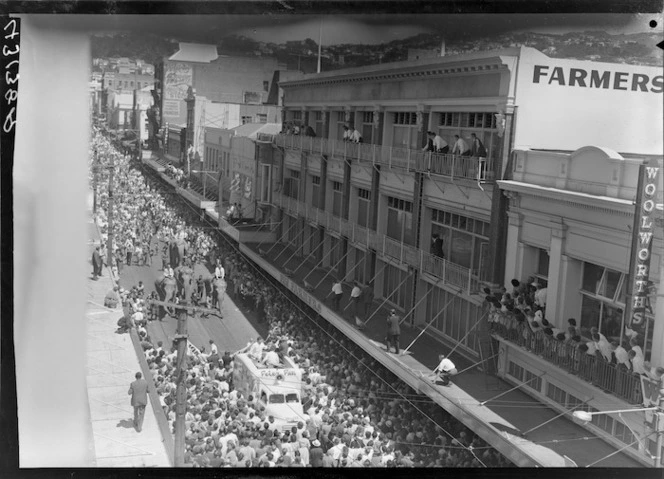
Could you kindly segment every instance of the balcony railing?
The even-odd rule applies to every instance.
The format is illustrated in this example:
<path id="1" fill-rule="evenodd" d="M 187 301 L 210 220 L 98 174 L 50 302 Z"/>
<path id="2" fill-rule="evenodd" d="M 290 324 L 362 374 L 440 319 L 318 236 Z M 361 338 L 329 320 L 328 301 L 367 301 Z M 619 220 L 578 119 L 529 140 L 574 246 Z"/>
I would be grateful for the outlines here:
<path id="1" fill-rule="evenodd" d="M 470 294 L 477 293 L 480 285 L 479 278 L 473 275 L 471 270 L 443 259 L 357 224 L 350 222 L 323 210 L 312 207 L 300 201 L 278 193 L 273 193 L 273 200 L 275 204 L 291 215 L 304 217 L 308 221 L 324 227 L 328 230 L 346 236 L 353 244 L 361 245 L 374 250 L 381 256 L 391 258 L 403 264 L 411 266 L 442 280 L 446 284 L 459 288 Z"/>
<path id="2" fill-rule="evenodd" d="M 559 341 L 540 332 L 534 333 L 524 324 L 520 324 L 514 319 L 506 314 L 496 313 L 494 320 L 490 322 L 493 333 L 528 350 L 534 354 L 570 373 L 574 374 L 597 387 L 610 393 L 632 404 L 639 404 L 643 401 L 639 376 L 621 367 L 607 361 L 598 355 L 590 355 L 581 351 L 573 344 Z"/>
<path id="3" fill-rule="evenodd" d="M 439 154 L 401 147 L 394 147 L 379 145 L 347 142 L 331 139 L 294 135 L 270 135 L 276 145 L 287 149 L 304 151 L 309 153 L 333 156 L 346 159 L 354 159 L 360 162 L 365 161 L 384 166 L 409 171 L 413 171 L 445 177 L 485 182 L 492 182 L 494 178 L 493 170 L 494 162 L 492 158 L 469 157 L 449 154 Z"/>

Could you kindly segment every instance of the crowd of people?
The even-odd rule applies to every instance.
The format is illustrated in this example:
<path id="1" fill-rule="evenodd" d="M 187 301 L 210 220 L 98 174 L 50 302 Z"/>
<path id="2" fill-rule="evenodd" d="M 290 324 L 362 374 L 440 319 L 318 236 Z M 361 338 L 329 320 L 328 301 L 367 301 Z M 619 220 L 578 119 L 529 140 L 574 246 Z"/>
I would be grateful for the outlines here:
<path id="1" fill-rule="evenodd" d="M 267 417 L 257 398 L 242 396 L 233 385 L 233 352 L 220 353 L 212 341 L 207 352 L 190 349 L 186 381 L 188 402 L 186 418 L 185 462 L 195 467 L 494 467 L 510 465 L 506 459 L 428 397 L 418 394 L 326 321 L 311 312 L 291 293 L 283 290 L 263 276 L 231 246 L 223 247 L 218 233 L 194 227 L 198 216 L 170 196 L 162 197 L 153 181 L 132 166 L 128 158 L 115 154 L 106 139 L 96 132 L 93 143 L 104 154 L 115 156 L 117 190 L 114 213 L 114 236 L 149 245 L 149 254 L 158 254 L 160 241 L 183 233 L 189 244 L 192 257 L 213 269 L 220 259 L 230 297 L 256 313 L 259 321 L 266 322 L 270 333 L 265 340 L 257 338 L 260 349 L 289 356 L 303 371 L 302 403 L 308 419 L 283 432 L 272 417 Z M 152 342 L 146 327 L 149 318 L 143 313 L 142 298 L 147 293 L 138 286 L 127 291 L 113 290 L 127 311 L 127 328 L 136 328 L 164 411 L 172 428 L 175 420 L 176 354 L 173 345 Z M 101 202 L 98 218 L 104 232 L 108 200 L 106 196 Z"/>
<path id="2" fill-rule="evenodd" d="M 537 282 L 532 276 L 525 281 L 511 280 L 512 291 L 508 292 L 506 288 L 494 293 L 487 289 L 486 300 L 490 305 L 489 322 L 494 332 L 521 345 L 552 362 L 607 390 L 611 391 L 637 404 L 641 402 L 639 389 L 633 388 L 638 382 L 631 383 L 623 379 L 625 375 L 639 376 L 644 375 L 658 381 L 664 374 L 664 368 L 651 366 L 644 356 L 642 339 L 636 331 L 626 326 L 620 339 L 620 326 L 617 336 L 607 336 L 595 326 L 582 329 L 575 318 L 568 318 L 566 327 L 559 327 L 550 323 L 546 317 L 547 288 Z"/>

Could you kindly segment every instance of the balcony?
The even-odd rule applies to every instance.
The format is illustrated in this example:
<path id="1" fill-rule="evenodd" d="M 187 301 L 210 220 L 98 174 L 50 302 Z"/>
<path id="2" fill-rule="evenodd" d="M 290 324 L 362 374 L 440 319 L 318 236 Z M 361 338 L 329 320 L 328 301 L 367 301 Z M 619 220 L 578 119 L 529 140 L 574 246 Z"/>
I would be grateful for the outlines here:
<path id="1" fill-rule="evenodd" d="M 476 294 L 480 288 L 480 279 L 473 275 L 471 270 L 443 259 L 357 224 L 350 222 L 323 210 L 312 207 L 302 202 L 278 193 L 273 193 L 273 203 L 291 215 L 305 218 L 309 222 L 324 227 L 328 230 L 347 237 L 351 243 L 375 250 L 380 256 L 393 259 L 400 263 L 408 265 L 441 280 L 447 285 L 462 289 L 468 294 Z"/>
<path id="2" fill-rule="evenodd" d="M 408 148 L 359 143 L 352 143 L 331 139 L 294 135 L 272 135 L 274 144 L 283 148 L 345 159 L 354 159 L 360 162 L 368 162 L 386 167 L 390 169 L 394 168 L 410 172 L 417 172 L 454 179 L 462 179 L 486 183 L 494 181 L 494 162 L 492 158 L 462 157 L 457 155 L 432 153 Z"/>
<path id="3" fill-rule="evenodd" d="M 631 404 L 637 405 L 642 403 L 641 383 L 639 376 L 630 372 L 607 361 L 598 355 L 592 355 L 579 351 L 575 345 L 562 342 L 540 333 L 534 333 L 526 326 L 520 326 L 514 318 L 500 312 L 490 324 L 493 334 L 526 350 L 565 371 Z"/>

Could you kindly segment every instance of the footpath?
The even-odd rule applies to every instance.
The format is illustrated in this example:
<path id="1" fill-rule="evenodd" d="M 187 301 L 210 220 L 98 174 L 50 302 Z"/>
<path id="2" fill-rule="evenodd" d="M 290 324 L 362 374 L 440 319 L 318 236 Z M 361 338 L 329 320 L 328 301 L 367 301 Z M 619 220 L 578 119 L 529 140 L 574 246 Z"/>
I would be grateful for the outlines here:
<path id="1" fill-rule="evenodd" d="M 94 443 L 95 467 L 173 467 L 151 401 L 146 408 L 142 431 L 138 433 L 133 426 L 133 411 L 128 390 L 136 372 L 142 371 L 135 347 L 129 334 L 116 334 L 117 322 L 122 315 L 122 308 L 110 309 L 103 306 L 105 296 L 115 283 L 111 276 L 110 268 L 104 268 L 103 275 L 96 281 L 90 276 L 88 282 L 86 316 L 87 330 L 86 377 Z M 90 218 L 88 240 L 90 258 L 95 247 L 101 241 L 95 222 Z"/>

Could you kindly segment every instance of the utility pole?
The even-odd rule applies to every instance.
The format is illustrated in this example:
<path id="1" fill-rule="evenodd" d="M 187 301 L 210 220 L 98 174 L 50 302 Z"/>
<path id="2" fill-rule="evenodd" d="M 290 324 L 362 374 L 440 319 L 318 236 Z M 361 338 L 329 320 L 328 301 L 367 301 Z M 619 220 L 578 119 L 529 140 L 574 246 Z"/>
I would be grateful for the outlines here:
<path id="1" fill-rule="evenodd" d="M 113 264 L 113 215 L 114 201 L 113 194 L 114 190 L 113 183 L 115 165 L 114 164 L 113 154 L 111 154 L 109 159 L 110 163 L 109 168 L 109 189 L 108 194 L 109 198 L 108 205 L 108 230 L 107 253 L 107 263 L 110 268 Z"/>
<path id="2" fill-rule="evenodd" d="M 188 315 L 190 311 L 195 312 L 205 312 L 209 314 L 220 314 L 220 311 L 199 307 L 190 306 L 186 303 L 177 304 L 168 302 L 147 299 L 144 303 L 148 306 L 157 306 L 170 307 L 178 310 L 178 320 L 176 334 L 174 340 L 177 346 L 176 373 L 176 415 L 174 437 L 174 467 L 184 467 L 185 435 L 185 418 L 187 410 L 187 390 L 186 386 L 187 364 L 187 344 L 188 340 L 187 325 Z"/>
<path id="3" fill-rule="evenodd" d="M 187 309 L 181 309 L 178 313 L 178 319 L 177 330 L 175 338 L 177 342 L 177 365 L 176 372 L 177 376 L 176 403 L 175 437 L 174 440 L 174 462 L 175 467 L 184 467 L 185 435 L 185 422 L 187 394 L 186 383 L 187 361 Z"/>
<path id="4" fill-rule="evenodd" d="M 97 211 L 97 194 L 98 172 L 98 153 L 97 148 L 94 149 L 93 170 L 93 215 L 96 215 Z"/>

